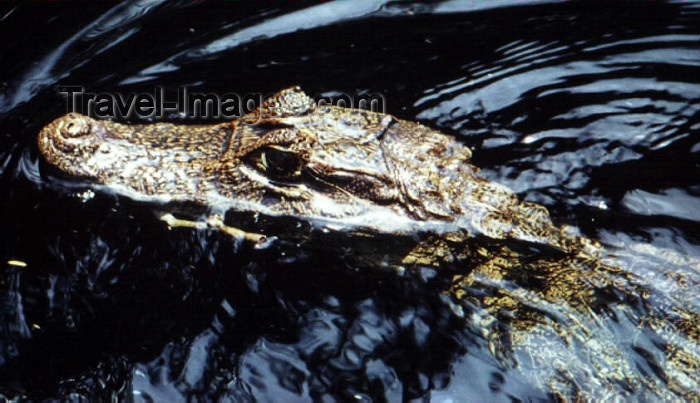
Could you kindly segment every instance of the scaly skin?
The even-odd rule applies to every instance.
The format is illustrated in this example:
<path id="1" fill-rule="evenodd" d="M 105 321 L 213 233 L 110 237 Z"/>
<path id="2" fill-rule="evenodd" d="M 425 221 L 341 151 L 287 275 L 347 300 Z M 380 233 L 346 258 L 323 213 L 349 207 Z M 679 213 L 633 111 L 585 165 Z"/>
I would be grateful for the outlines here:
<path id="1" fill-rule="evenodd" d="M 373 244 L 375 256 L 389 256 L 390 266 L 440 266 L 457 263 L 464 266 L 445 295 L 456 314 L 466 316 L 496 355 L 528 375 L 537 386 L 548 388 L 556 399 L 583 400 L 608 398 L 666 400 L 698 400 L 700 362 L 699 303 L 694 291 L 700 283 L 700 266 L 690 259 L 658 251 L 607 251 L 594 241 L 581 238 L 553 224 L 545 207 L 520 201 L 509 189 L 483 179 L 469 162 L 472 152 L 454 139 L 419 124 L 376 113 L 330 106 L 320 110 L 299 88 L 289 88 L 267 99 L 256 112 L 233 122 L 214 125 L 124 125 L 69 113 L 44 127 L 37 141 L 43 158 L 65 174 L 132 198 L 157 203 L 192 203 L 218 213 L 229 211 L 291 217 L 349 236 L 361 234 L 366 246 L 377 235 L 407 239 L 409 247 L 385 251 Z M 635 337 L 651 332 L 659 339 L 662 354 L 634 344 Z M 647 351 L 657 368 L 640 370 L 631 351 Z M 658 276 L 653 284 L 633 274 L 628 268 Z"/>

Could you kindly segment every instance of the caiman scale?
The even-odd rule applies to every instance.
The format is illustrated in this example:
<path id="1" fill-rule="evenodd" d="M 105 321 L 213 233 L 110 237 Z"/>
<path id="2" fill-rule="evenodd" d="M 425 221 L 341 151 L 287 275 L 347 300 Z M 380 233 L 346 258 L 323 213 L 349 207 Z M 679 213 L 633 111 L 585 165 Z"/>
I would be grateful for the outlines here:
<path id="1" fill-rule="evenodd" d="M 210 125 L 180 125 L 168 124 L 130 125 L 95 120 L 73 112 L 55 120 L 39 132 L 38 145 L 43 158 L 63 173 L 98 188 L 160 205 L 191 203 L 205 208 L 211 218 L 205 223 L 162 216 L 171 226 L 214 227 L 226 233 L 259 242 L 278 234 L 260 234 L 223 224 L 222 214 L 231 211 L 302 220 L 313 227 L 340 234 L 396 236 L 411 240 L 411 246 L 403 252 L 390 252 L 393 267 L 461 265 L 464 271 L 454 274 L 452 288 L 442 291 L 449 306 L 480 334 L 492 353 L 560 400 L 700 400 L 700 301 L 697 296 L 700 268 L 691 258 L 641 245 L 615 251 L 553 224 L 545 207 L 522 201 L 504 186 L 485 180 L 470 162 L 471 151 L 455 139 L 419 124 L 379 113 L 329 106 L 320 108 L 296 86 L 269 97 L 255 112 L 232 122 Z M 635 344 L 635 335 L 652 334 L 657 347 Z M 635 358 L 641 356 L 655 364 L 646 368 Z"/>

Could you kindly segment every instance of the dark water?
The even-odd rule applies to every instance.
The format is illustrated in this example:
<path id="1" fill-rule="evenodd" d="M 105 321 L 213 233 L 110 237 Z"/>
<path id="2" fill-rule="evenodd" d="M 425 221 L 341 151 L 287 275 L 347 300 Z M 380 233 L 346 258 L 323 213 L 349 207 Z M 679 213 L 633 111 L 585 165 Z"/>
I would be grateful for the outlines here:
<path id="1" fill-rule="evenodd" d="M 204 92 L 269 93 L 298 83 L 309 95 L 383 93 L 389 114 L 418 121 L 455 135 L 474 150 L 474 161 L 488 178 L 513 188 L 522 198 L 545 205 L 558 222 L 578 227 L 587 236 L 612 244 L 646 243 L 700 258 L 700 8 L 695 2 L 432 2 L 418 3 L 367 1 L 277 3 L 251 2 L 170 4 L 147 1 L 82 5 L 78 11 L 61 4 L 8 4 L 0 13 L 0 51 L 0 261 L 4 267 L 0 275 L 0 394 L 8 397 L 49 398 L 114 397 L 144 401 L 222 400 L 226 401 L 399 400 L 472 401 L 550 400 L 552 396 L 491 352 L 472 324 L 456 317 L 438 293 L 450 280 L 430 270 L 404 275 L 378 270 L 355 270 L 337 256 L 300 250 L 253 250 L 212 232 L 168 231 L 144 205 L 101 193 L 84 202 L 40 165 L 34 140 L 40 127 L 67 111 L 67 102 L 57 89 L 61 85 L 80 85 L 93 92 L 126 93 L 152 92 L 155 85 Z M 687 308 L 698 313 L 700 301 Z"/>

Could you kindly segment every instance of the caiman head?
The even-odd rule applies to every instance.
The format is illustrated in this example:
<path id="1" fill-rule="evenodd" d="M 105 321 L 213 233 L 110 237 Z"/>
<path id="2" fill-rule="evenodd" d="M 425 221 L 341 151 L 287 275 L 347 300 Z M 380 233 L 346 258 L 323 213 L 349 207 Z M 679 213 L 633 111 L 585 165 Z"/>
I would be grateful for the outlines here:
<path id="1" fill-rule="evenodd" d="M 176 125 L 170 124 L 128 125 L 96 120 L 75 113 L 66 115 L 47 125 L 39 134 L 38 145 L 43 157 L 63 173 L 140 200 L 192 202 L 214 209 L 261 213 L 272 216 L 291 216 L 334 228 L 364 228 L 381 233 L 466 230 L 500 238 L 514 231 L 521 221 L 549 222 L 546 210 L 518 201 L 512 192 L 500 185 L 485 181 L 469 163 L 471 151 L 454 139 L 417 123 L 401 120 L 390 115 L 332 106 L 320 106 L 295 86 L 272 95 L 254 112 L 236 121 L 214 125 Z"/>

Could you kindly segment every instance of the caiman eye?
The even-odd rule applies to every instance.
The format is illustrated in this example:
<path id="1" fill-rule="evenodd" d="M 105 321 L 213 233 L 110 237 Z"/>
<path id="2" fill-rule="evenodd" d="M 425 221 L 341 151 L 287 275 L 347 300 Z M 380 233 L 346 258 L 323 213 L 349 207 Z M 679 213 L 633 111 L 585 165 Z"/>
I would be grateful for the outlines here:
<path id="1" fill-rule="evenodd" d="M 287 178 L 293 177 L 299 175 L 303 166 L 303 161 L 295 154 L 291 152 L 272 148 L 268 148 L 260 153 L 260 163 L 265 171 L 267 173 L 273 176 Z"/>

